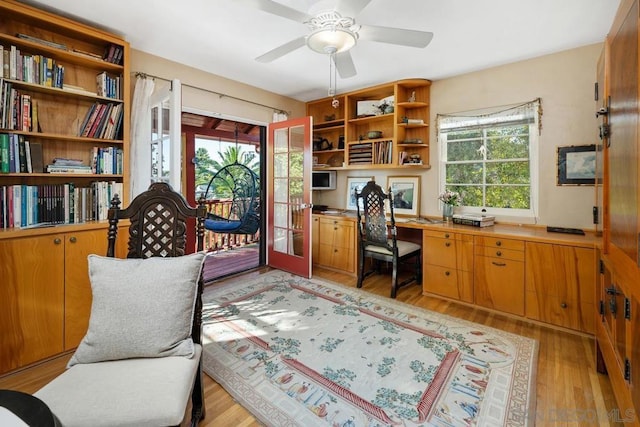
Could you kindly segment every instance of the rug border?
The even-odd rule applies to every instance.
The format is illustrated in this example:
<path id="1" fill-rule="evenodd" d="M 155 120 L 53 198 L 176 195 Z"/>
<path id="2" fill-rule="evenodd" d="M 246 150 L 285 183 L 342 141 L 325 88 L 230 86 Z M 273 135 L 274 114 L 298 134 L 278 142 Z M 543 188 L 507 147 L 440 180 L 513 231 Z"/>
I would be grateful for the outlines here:
<path id="1" fill-rule="evenodd" d="M 479 325 L 499 335 L 505 336 L 519 342 L 523 340 L 532 341 L 531 350 L 532 356 L 528 364 L 530 373 L 527 382 L 528 393 L 527 406 L 528 412 L 524 414 L 524 427 L 534 427 L 537 401 L 536 389 L 537 390 L 536 378 L 539 355 L 539 341 L 533 338 L 507 331 L 491 326 L 475 322 L 445 313 L 438 312 L 386 297 L 371 293 L 361 288 L 353 287 L 327 279 L 316 277 L 306 278 L 281 270 L 273 269 L 250 279 L 259 280 L 271 276 L 289 277 L 300 280 L 307 280 L 321 285 L 327 284 L 339 287 L 349 294 L 363 296 L 373 302 L 378 302 L 386 305 L 397 306 L 411 312 L 425 312 L 445 317 L 454 321 L 469 325 Z M 255 411 L 249 411 L 255 418 L 266 425 L 272 425 L 263 413 L 256 407 L 243 399 L 237 394 L 224 387 L 227 392 L 232 395 L 237 402 L 244 401 L 241 405 L 246 408 L 251 407 Z M 217 285 L 202 297 L 205 298 L 224 291 L 228 288 L 233 288 L 239 282 L 244 282 L 248 279 L 238 276 L 230 279 L 224 283 Z M 203 362 L 203 370 L 218 382 L 223 382 L 228 385 L 228 381 L 215 379 L 213 374 L 209 373 Z M 293 426 L 298 426 L 293 419 Z"/>

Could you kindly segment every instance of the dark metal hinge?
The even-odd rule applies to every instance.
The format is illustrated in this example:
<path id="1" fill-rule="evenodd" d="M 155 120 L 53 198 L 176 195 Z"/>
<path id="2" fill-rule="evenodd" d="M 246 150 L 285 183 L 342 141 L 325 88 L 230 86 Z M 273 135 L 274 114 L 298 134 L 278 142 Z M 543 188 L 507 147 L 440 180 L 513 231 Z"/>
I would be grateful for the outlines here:
<path id="1" fill-rule="evenodd" d="M 593 209 L 593 224 L 599 224 L 599 208 L 596 206 L 594 206 Z"/>
<path id="2" fill-rule="evenodd" d="M 603 300 L 600 300 L 599 303 L 599 314 L 602 316 L 604 316 L 605 312 L 605 304 Z"/>
<path id="3" fill-rule="evenodd" d="M 629 298 L 625 298 L 624 303 L 624 316 L 626 320 L 631 320 L 631 304 Z"/>
<path id="4" fill-rule="evenodd" d="M 599 262 L 599 272 L 600 274 L 604 274 L 605 270 L 604 263 L 602 259 L 600 259 Z"/>
<path id="5" fill-rule="evenodd" d="M 631 378 L 631 364 L 628 358 L 625 358 L 624 375 L 624 379 L 628 382 L 630 382 Z"/>

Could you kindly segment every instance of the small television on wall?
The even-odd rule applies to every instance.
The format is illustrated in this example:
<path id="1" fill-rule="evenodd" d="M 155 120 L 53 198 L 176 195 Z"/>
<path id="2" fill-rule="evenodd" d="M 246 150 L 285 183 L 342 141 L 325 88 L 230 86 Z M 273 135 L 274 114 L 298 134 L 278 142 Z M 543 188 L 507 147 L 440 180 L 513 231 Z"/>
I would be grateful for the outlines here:
<path id="1" fill-rule="evenodd" d="M 336 189 L 336 184 L 337 176 L 336 171 L 312 171 L 312 190 L 332 190 Z"/>

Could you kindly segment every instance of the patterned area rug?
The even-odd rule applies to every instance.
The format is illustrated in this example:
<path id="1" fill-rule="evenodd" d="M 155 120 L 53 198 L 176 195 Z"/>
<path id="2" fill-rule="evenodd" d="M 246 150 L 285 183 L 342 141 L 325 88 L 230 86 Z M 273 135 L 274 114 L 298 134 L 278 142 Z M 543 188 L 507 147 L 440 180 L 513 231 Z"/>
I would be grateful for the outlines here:
<path id="1" fill-rule="evenodd" d="M 362 291 L 313 279 L 309 280 L 278 271 L 273 271 L 250 281 L 239 279 L 207 292 L 204 307 L 204 370 L 259 420 L 269 426 L 498 426 L 533 426 L 526 414 L 534 414 L 535 376 L 537 345 L 535 340 L 414 307 Z"/>

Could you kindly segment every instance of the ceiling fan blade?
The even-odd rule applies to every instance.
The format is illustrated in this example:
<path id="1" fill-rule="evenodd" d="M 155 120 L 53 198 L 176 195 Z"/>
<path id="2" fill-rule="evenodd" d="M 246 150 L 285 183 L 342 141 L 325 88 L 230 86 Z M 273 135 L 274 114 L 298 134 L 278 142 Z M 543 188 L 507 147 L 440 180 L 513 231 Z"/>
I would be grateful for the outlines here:
<path id="1" fill-rule="evenodd" d="M 339 0 L 336 6 L 336 10 L 343 16 L 354 17 L 360 13 L 372 0 Z"/>
<path id="2" fill-rule="evenodd" d="M 367 25 L 362 25 L 361 29 L 358 32 L 360 39 L 407 46 L 422 48 L 426 47 L 431 41 L 433 37 L 433 33 L 429 32 L 388 27 L 383 27 Z"/>
<path id="3" fill-rule="evenodd" d="M 305 13 L 276 2 L 271 0 L 236 0 L 237 3 L 279 16 L 298 22 L 303 23 L 309 20 L 311 16 Z"/>
<path id="4" fill-rule="evenodd" d="M 341 78 L 347 78 L 355 76 L 357 73 L 352 57 L 348 51 L 344 52 L 338 53 L 333 57 L 336 68 Z"/>
<path id="5" fill-rule="evenodd" d="M 270 62 L 283 56 L 305 45 L 305 37 L 299 37 L 272 50 L 256 58 L 256 61 L 266 63 Z"/>

